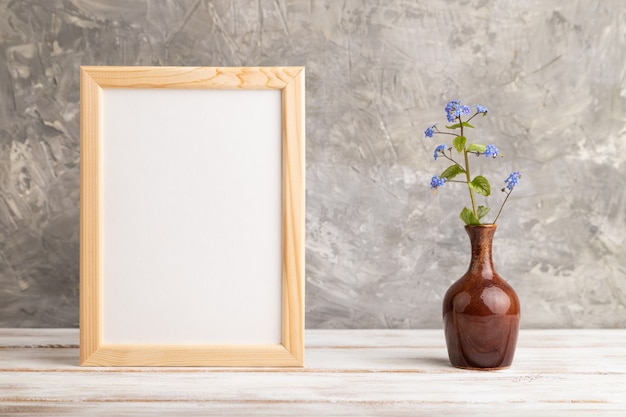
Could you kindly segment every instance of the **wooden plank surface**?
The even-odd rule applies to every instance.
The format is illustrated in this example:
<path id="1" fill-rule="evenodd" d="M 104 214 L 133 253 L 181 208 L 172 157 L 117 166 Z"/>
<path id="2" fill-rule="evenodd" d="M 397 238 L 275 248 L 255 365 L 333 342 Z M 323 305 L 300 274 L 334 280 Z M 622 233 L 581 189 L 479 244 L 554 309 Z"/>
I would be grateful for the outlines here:
<path id="1" fill-rule="evenodd" d="M 515 361 L 510 369 L 496 372 L 467 371 L 449 367 L 442 330 L 308 330 L 306 336 L 306 362 L 304 368 L 79 368 L 78 331 L 69 329 L 0 329 L 0 415 L 35 416 L 39 415 L 102 416 L 230 415 L 291 416 L 295 415 L 354 416 L 358 415 L 465 416 L 477 415 L 626 416 L 626 330 L 525 330 L 521 332 Z"/>

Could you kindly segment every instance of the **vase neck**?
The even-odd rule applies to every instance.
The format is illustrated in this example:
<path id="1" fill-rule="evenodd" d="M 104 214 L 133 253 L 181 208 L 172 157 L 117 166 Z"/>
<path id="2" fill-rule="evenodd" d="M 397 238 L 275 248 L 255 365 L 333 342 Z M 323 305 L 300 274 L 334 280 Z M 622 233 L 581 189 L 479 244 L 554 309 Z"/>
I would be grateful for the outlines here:
<path id="1" fill-rule="evenodd" d="M 480 225 L 478 226 L 466 226 L 465 229 L 470 239 L 471 247 L 471 260 L 468 272 L 473 273 L 480 273 L 484 279 L 492 279 L 494 270 L 492 258 L 492 242 L 496 227 L 495 225 Z"/>

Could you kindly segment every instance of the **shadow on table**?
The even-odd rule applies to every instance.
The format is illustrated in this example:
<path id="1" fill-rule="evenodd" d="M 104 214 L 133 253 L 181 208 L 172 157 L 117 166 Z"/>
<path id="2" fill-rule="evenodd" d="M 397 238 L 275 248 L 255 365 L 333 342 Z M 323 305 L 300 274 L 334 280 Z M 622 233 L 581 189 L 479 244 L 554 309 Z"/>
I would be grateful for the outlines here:
<path id="1" fill-rule="evenodd" d="M 449 371 L 456 368 L 451 366 L 449 359 L 445 356 L 421 356 L 409 355 L 405 356 L 393 355 L 386 357 L 369 358 L 368 364 L 373 369 L 385 369 L 391 371 L 407 372 L 414 371 L 418 372 L 423 371 L 432 371 L 436 372 L 445 371 Z"/>

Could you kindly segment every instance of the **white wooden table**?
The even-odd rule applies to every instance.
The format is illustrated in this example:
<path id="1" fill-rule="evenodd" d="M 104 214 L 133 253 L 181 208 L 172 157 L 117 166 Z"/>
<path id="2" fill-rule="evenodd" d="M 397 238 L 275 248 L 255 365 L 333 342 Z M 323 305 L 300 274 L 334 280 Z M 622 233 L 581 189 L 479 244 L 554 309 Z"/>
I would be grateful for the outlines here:
<path id="1" fill-rule="evenodd" d="M 78 331 L 74 329 L 0 329 L 0 416 L 198 416 L 217 415 L 240 416 L 366 416 L 569 416 L 626 416 L 626 330 L 522 330 L 515 359 L 511 369 L 495 372 L 466 371 L 449 367 L 442 330 L 306 330 L 306 366 L 301 369 L 255 368 L 82 368 L 78 366 Z"/>

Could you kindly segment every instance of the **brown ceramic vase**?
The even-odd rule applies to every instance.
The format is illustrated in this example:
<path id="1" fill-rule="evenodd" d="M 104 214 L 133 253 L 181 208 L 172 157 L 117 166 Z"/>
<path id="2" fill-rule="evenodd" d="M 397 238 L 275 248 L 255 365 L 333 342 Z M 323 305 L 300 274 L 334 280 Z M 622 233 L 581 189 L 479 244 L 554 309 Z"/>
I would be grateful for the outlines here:
<path id="1" fill-rule="evenodd" d="M 509 367 L 513 359 L 518 335 L 520 316 L 519 300 L 513 288 L 500 277 L 494 269 L 492 259 L 492 240 L 497 226 L 488 224 L 464 227 L 471 241 L 471 261 L 468 271 L 448 289 L 443 301 L 443 316 L 446 340 L 449 358 L 452 365 L 460 368 L 486 370 L 495 370 Z"/>

